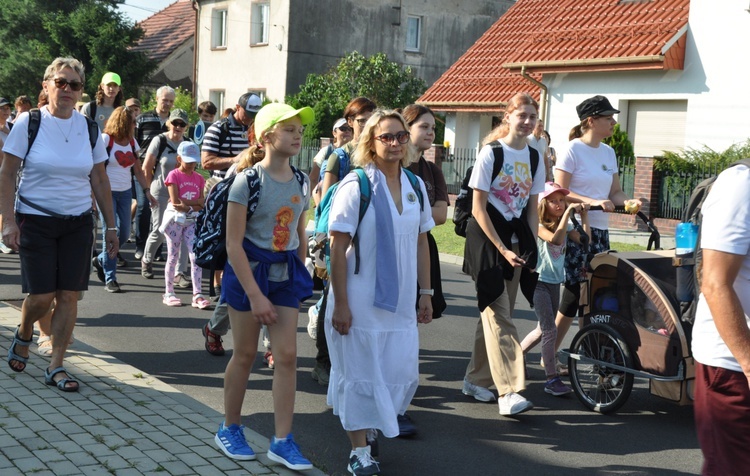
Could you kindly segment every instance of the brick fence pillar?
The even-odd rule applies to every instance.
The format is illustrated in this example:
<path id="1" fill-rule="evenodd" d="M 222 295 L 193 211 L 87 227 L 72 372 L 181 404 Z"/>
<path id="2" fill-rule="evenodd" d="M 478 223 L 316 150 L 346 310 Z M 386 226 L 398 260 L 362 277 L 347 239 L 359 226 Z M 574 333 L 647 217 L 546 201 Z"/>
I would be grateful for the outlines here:
<path id="1" fill-rule="evenodd" d="M 437 167 L 442 169 L 442 162 L 445 156 L 445 147 L 441 145 L 433 144 L 429 150 L 424 151 L 423 155 L 427 161 L 435 163 Z"/>
<path id="2" fill-rule="evenodd" d="M 650 157 L 636 157 L 635 167 L 634 190 L 633 197 L 642 200 L 642 211 L 649 217 L 653 217 L 657 211 L 658 203 L 659 183 L 660 175 L 654 170 L 654 159 Z M 609 218 L 609 223 L 612 228 L 636 230 L 639 231 L 648 231 L 643 221 L 633 215 L 619 214 L 612 214 Z"/>

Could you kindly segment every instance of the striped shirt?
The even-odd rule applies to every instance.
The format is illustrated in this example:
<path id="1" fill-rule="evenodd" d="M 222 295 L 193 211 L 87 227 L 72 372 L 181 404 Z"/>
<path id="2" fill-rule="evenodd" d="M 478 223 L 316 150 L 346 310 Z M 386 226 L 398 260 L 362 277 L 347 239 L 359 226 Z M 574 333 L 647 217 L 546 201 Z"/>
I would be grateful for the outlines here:
<path id="1" fill-rule="evenodd" d="M 247 132 L 247 127 L 235 120 L 234 115 L 229 115 L 228 117 L 214 123 L 206 131 L 202 145 L 202 152 L 207 152 L 215 154 L 220 158 L 234 157 L 249 147 Z M 228 169 L 220 170 L 213 170 L 212 176 L 224 178 Z M 222 142 L 222 136 L 226 137 Z"/>

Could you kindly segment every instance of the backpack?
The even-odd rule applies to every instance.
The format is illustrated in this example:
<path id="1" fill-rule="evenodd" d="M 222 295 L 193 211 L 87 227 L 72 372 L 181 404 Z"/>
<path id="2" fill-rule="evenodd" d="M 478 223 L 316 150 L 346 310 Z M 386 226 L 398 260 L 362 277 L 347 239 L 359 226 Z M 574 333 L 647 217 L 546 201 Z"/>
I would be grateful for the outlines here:
<path id="1" fill-rule="evenodd" d="M 691 194 L 683 214 L 683 222 L 697 225 L 698 229 L 696 245 L 691 258 L 690 253 L 684 257 L 675 257 L 672 263 L 680 269 L 677 270 L 679 294 L 683 295 L 680 303 L 682 315 L 680 320 L 690 324 L 694 323 L 696 308 L 701 285 L 702 265 L 702 250 L 700 242 L 702 223 L 702 209 L 703 203 L 711 190 L 717 176 L 713 176 L 702 181 L 696 186 Z M 731 164 L 727 169 L 738 165 L 750 166 L 750 159 L 744 159 Z"/>
<path id="2" fill-rule="evenodd" d="M 338 181 L 341 181 L 348 173 L 350 169 L 350 155 L 342 148 L 337 148 L 331 151 L 338 156 L 339 162 Z M 323 181 L 327 167 L 328 158 L 330 155 L 330 151 L 332 148 L 332 144 L 329 144 L 329 151 L 326 155 L 326 157 L 321 165 L 320 169 L 319 184 Z"/>
<path id="3" fill-rule="evenodd" d="M 335 193 L 341 181 L 329 187 L 315 211 L 315 226 L 314 233 L 311 238 L 309 247 L 311 258 L 316 268 L 325 268 L 330 275 L 330 251 L 328 230 L 330 209 Z M 358 223 L 362 221 L 371 200 L 372 191 L 370 181 L 363 169 L 356 169 L 351 172 L 356 174 L 360 187 L 360 201 Z M 420 204 L 420 210 L 424 211 L 424 200 L 418 180 L 415 174 L 409 170 L 403 168 L 411 185 L 416 194 Z M 359 273 L 359 260 L 358 235 L 356 232 L 352 240 L 355 251 L 355 274 Z"/>
<path id="4" fill-rule="evenodd" d="M 97 106 L 96 100 L 93 100 L 88 103 L 89 105 L 89 116 L 86 116 L 93 120 L 96 118 Z"/>
<path id="5" fill-rule="evenodd" d="M 244 177 L 247 181 L 250 190 L 246 217 L 248 221 L 258 206 L 261 190 L 260 177 L 256 168 L 249 168 L 242 172 L 225 178 L 212 187 L 206 198 L 204 208 L 200 210 L 196 219 L 195 239 L 193 245 L 193 250 L 195 254 L 195 263 L 201 267 L 212 271 L 224 269 L 227 261 L 226 242 L 226 223 L 229 192 L 234 181 L 239 177 Z M 305 175 L 296 168 L 290 165 L 298 182 L 303 191 L 306 183 Z"/>
<path id="6" fill-rule="evenodd" d="M 455 226 L 454 231 L 458 236 L 466 237 L 466 231 L 469 219 L 472 215 L 473 197 L 473 189 L 468 185 L 473 171 L 473 165 L 467 169 L 464 179 L 461 184 L 459 193 L 454 204 L 454 212 L 453 221 Z M 494 156 L 493 167 L 490 183 L 498 176 L 503 166 L 504 157 L 502 144 L 498 141 L 492 141 L 487 145 L 490 145 Z M 529 147 L 530 155 L 531 172 L 532 182 L 536 172 L 539 162 L 539 155 L 537 150 L 533 147 Z"/>

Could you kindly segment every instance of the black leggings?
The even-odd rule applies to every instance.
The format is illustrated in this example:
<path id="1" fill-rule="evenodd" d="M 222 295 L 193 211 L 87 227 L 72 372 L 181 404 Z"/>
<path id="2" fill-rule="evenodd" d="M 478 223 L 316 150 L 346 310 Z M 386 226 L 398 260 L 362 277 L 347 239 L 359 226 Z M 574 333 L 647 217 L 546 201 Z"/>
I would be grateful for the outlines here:
<path id="1" fill-rule="evenodd" d="M 565 283 L 559 310 L 563 315 L 570 318 L 574 318 L 580 309 L 579 303 L 580 301 L 580 282 L 575 283 Z"/>

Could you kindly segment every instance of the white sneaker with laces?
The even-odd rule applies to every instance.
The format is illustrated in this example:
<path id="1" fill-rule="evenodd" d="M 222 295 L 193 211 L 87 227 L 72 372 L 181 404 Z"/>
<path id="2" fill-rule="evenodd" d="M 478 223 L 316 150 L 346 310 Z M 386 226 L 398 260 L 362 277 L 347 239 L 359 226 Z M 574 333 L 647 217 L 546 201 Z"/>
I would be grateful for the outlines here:
<path id="1" fill-rule="evenodd" d="M 468 396 L 473 396 L 477 400 L 483 402 L 490 402 L 496 399 L 495 395 L 488 389 L 471 383 L 468 380 L 464 379 L 463 384 L 462 393 Z"/>
<path id="2" fill-rule="evenodd" d="M 499 414 L 507 416 L 519 414 L 527 411 L 533 408 L 533 403 L 529 401 L 519 394 L 514 392 L 512 392 L 498 398 Z"/>
<path id="3" fill-rule="evenodd" d="M 316 340 L 317 336 L 317 325 L 318 311 L 315 305 L 312 305 L 308 311 L 309 321 L 307 326 L 307 330 L 309 335 L 311 339 Z"/>

